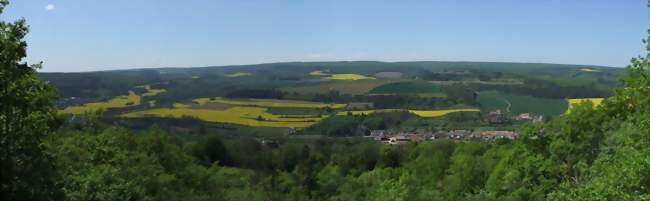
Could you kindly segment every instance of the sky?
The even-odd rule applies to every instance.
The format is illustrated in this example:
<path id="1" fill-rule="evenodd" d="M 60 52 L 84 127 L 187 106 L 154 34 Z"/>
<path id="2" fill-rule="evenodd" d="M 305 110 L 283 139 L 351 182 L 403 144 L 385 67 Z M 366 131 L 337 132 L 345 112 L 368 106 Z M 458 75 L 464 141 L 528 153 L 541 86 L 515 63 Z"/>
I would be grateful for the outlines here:
<path id="1" fill-rule="evenodd" d="M 28 45 L 28 63 L 44 61 L 42 72 L 76 72 L 136 68 L 213 66 L 298 61 L 340 61 L 362 60 L 385 61 L 487 61 L 577 64 L 625 67 L 633 57 L 644 53 L 641 40 L 645 37 L 650 24 L 646 0 L 426 0 L 245 0 L 189 0 L 185 1 L 159 0 L 11 0 L 10 4 L 0 16 L 0 20 L 13 20 L 23 17 L 30 26 L 30 32 L 26 38 Z"/>

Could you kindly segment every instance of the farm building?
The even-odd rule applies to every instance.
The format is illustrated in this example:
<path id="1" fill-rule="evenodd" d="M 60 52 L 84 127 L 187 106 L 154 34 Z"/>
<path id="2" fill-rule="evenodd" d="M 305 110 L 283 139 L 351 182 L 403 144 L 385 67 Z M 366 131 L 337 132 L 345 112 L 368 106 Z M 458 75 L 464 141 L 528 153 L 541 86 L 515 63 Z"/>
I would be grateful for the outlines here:
<path id="1" fill-rule="evenodd" d="M 398 145 L 405 144 L 411 141 L 411 139 L 409 137 L 401 135 L 397 135 L 389 138 L 388 144 L 393 145 Z"/>
<path id="2" fill-rule="evenodd" d="M 488 123 L 495 124 L 500 124 L 505 123 L 507 119 L 505 114 L 500 111 L 502 110 L 497 110 L 495 111 L 489 112 L 487 116 L 486 115 L 486 120 Z"/>
<path id="3" fill-rule="evenodd" d="M 518 134 L 516 132 L 510 131 L 483 131 L 485 132 L 481 132 L 480 135 L 483 140 L 489 140 L 500 139 L 505 138 L 513 140 L 517 137 Z"/>

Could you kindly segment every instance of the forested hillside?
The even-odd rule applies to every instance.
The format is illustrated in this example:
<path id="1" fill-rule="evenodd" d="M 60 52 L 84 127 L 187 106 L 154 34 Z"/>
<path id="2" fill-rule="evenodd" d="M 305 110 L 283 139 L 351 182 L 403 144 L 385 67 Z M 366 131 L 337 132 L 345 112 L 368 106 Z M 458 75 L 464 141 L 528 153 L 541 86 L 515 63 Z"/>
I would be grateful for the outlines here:
<path id="1" fill-rule="evenodd" d="M 214 73 L 211 68 L 189 70 L 181 69 L 161 69 L 168 73 L 142 80 L 128 78 L 143 76 L 144 71 L 135 71 L 82 74 L 37 74 L 39 65 L 29 65 L 23 61 L 27 45 L 24 38 L 28 30 L 25 21 L 0 23 L 0 200 L 254 200 L 391 200 L 650 200 L 650 54 L 634 58 L 620 84 L 607 83 L 583 91 L 585 86 L 600 79 L 615 79 L 610 77 L 590 77 L 572 84 L 562 83 L 563 78 L 551 73 L 545 75 L 538 69 L 515 69 L 506 75 L 479 72 L 469 73 L 477 79 L 455 78 L 456 74 L 466 74 L 470 72 L 417 71 L 418 75 L 401 72 L 403 76 L 429 76 L 402 82 L 382 83 L 383 87 L 372 87 L 373 93 L 389 93 L 397 87 L 410 86 L 402 94 L 419 93 L 425 96 L 396 95 L 373 99 L 378 95 L 330 92 L 310 95 L 289 92 L 297 86 L 279 91 L 274 90 L 298 79 L 323 79 L 305 77 L 305 73 L 314 70 L 310 68 L 298 75 L 275 71 L 260 75 L 274 81 L 265 90 L 243 87 L 229 90 L 228 80 L 204 79 L 210 75 L 192 71 L 208 71 L 216 77 L 229 77 L 248 87 L 259 83 L 252 66 L 225 68 L 228 72 Z M 472 104 L 473 98 L 454 94 L 458 88 L 431 88 L 423 80 L 467 84 L 515 94 L 523 93 L 536 98 L 552 96 L 561 86 L 575 90 L 561 96 L 580 96 L 594 92 L 607 97 L 598 107 L 589 102 L 575 106 L 568 112 L 542 122 L 522 124 L 516 140 L 500 139 L 492 141 L 448 139 L 414 142 L 393 146 L 358 137 L 342 137 L 362 129 L 360 125 L 378 128 L 404 124 L 430 123 L 451 126 L 480 120 L 471 116 L 457 115 L 425 120 L 409 110 L 463 104 Z M 246 117 L 241 120 L 271 127 L 200 124 L 190 132 L 196 135 L 179 135 L 162 127 L 172 120 L 161 117 L 152 118 L 161 126 L 131 120 L 121 114 L 123 107 L 138 107 L 135 116 L 158 104 L 167 105 L 155 111 L 186 111 L 200 107 L 256 108 L 275 115 Z M 110 119 L 101 112 L 80 112 L 72 119 L 58 108 L 56 86 L 68 96 L 114 98 L 104 103 L 119 105 Z M 296 121 L 310 125 L 297 133 L 308 137 L 262 139 L 246 137 L 243 133 L 265 137 L 281 129 L 272 126 L 283 120 L 294 122 L 294 116 L 282 114 L 288 110 L 321 122 Z M 343 102 L 372 102 L 379 110 L 400 106 L 408 110 L 370 115 L 336 115 L 335 110 L 344 110 Z M 534 71 L 544 76 L 526 81 L 546 90 L 531 92 L 518 85 L 482 83 L 496 78 L 500 83 L 524 76 L 519 71 Z M 374 75 L 383 63 L 361 62 L 369 65 L 366 72 L 352 72 L 372 76 L 393 78 L 396 74 Z M 339 63 L 315 64 L 348 77 L 366 79 L 358 76 L 350 76 L 349 68 L 337 68 Z M 220 88 L 182 88 L 193 81 Z M 455 101 L 443 101 L 433 94 L 445 90 L 448 96 L 456 97 Z M 166 82 L 164 93 L 156 86 L 147 86 L 155 80 Z M 310 75 L 338 79 L 331 73 L 321 71 Z M 202 119 L 182 117 L 179 124 L 198 122 Z M 81 90 L 75 85 L 61 84 L 78 81 L 91 88 Z M 224 98 L 204 98 L 202 93 L 213 93 Z M 178 79 L 160 78 L 165 76 L 180 77 L 175 71 L 188 74 Z M 416 62 L 409 65 L 426 67 L 432 63 Z M 104 77 L 127 73 L 119 80 Z M 58 80 L 57 76 L 74 76 L 73 80 Z M 135 91 L 123 97 L 114 91 Z M 7 0 L 0 0 L 0 13 L 7 4 Z M 500 68 L 510 68 L 510 64 L 499 64 Z M 612 91 L 602 92 L 606 87 L 616 88 Z M 463 63 L 464 67 L 475 65 Z"/>

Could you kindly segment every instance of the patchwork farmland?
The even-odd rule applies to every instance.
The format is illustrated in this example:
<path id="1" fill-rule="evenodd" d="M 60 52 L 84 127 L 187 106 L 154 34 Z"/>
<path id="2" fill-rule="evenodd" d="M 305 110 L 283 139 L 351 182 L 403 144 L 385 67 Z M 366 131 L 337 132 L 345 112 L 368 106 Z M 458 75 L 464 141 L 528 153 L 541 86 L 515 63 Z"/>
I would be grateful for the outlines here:
<path id="1" fill-rule="evenodd" d="M 81 114 L 110 109 L 115 108 L 124 108 L 128 107 L 137 106 L 141 104 L 142 97 L 148 97 L 155 96 L 162 93 L 167 91 L 164 89 L 152 89 L 150 85 L 144 85 L 142 86 L 138 86 L 135 88 L 141 88 L 147 91 L 140 95 L 137 94 L 133 91 L 129 91 L 128 95 L 122 96 L 118 96 L 114 98 L 104 101 L 100 102 L 94 102 L 88 103 L 78 106 L 71 106 L 67 107 L 60 112 L 70 114 Z M 150 107 L 155 107 L 156 103 L 155 99 L 147 102 Z"/>
<path id="2" fill-rule="evenodd" d="M 327 64 L 320 66 L 298 66 L 293 67 L 261 68 L 250 67 L 215 69 L 199 69 L 187 72 L 181 69 L 161 69 L 159 75 L 149 75 L 156 80 L 124 79 L 124 83 L 133 82 L 129 88 L 123 88 L 129 94 L 111 93 L 99 97 L 115 97 L 109 99 L 72 102 L 61 109 L 62 113 L 76 115 L 101 110 L 118 119 L 140 119 L 144 121 L 160 118 L 175 120 L 190 118 L 203 122 L 239 125 L 250 127 L 297 128 L 313 127 L 326 121 L 358 121 L 377 115 L 384 117 L 409 113 L 418 120 L 412 119 L 399 124 L 412 125 L 479 127 L 495 127 L 483 119 L 490 111 L 500 110 L 512 116 L 522 113 L 553 116 L 565 114 L 570 106 L 577 101 L 531 93 L 515 94 L 504 91 L 525 87 L 526 77 L 512 73 L 490 72 L 473 69 L 445 69 L 401 68 L 402 64 L 388 68 L 368 66 L 360 68 L 345 68 Z M 610 73 L 607 68 L 588 68 L 599 70 L 580 75 L 581 82 L 603 73 Z M 575 89 L 567 88 L 570 96 L 580 97 L 585 88 Z M 493 84 L 503 80 L 519 80 L 518 84 Z M 571 72 L 586 72 L 582 66 L 567 71 Z M 536 73 L 551 77 L 546 71 L 534 71 Z M 598 93 L 587 90 L 591 96 Z M 436 84 L 439 81 L 453 84 Z M 504 124 L 498 126 L 509 127 Z"/>

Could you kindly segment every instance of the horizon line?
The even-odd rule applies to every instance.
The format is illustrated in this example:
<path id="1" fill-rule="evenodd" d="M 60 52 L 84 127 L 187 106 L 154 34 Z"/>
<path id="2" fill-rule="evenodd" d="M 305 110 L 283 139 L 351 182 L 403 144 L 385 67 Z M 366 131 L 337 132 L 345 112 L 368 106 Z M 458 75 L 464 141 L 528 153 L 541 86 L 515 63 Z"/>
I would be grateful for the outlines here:
<path id="1" fill-rule="evenodd" d="M 521 64 L 533 64 L 556 65 L 590 66 L 600 68 L 625 68 L 628 66 L 609 66 L 603 65 L 581 64 L 556 63 L 534 62 L 524 62 L 516 61 L 518 62 L 498 61 L 478 61 L 456 60 L 423 60 L 401 61 L 392 61 L 370 60 L 331 60 L 327 61 L 289 61 L 267 62 L 256 63 L 240 64 L 209 65 L 195 66 L 172 66 L 150 67 L 130 67 L 101 70 L 81 71 L 38 71 L 38 73 L 89 73 L 100 72 L 123 71 L 149 70 L 162 69 L 181 69 L 204 68 L 214 68 L 237 67 L 260 65 L 292 63 L 324 63 L 347 62 L 366 62 L 389 63 L 404 63 L 427 62 L 436 62 L 459 63 L 498 63 Z"/>

